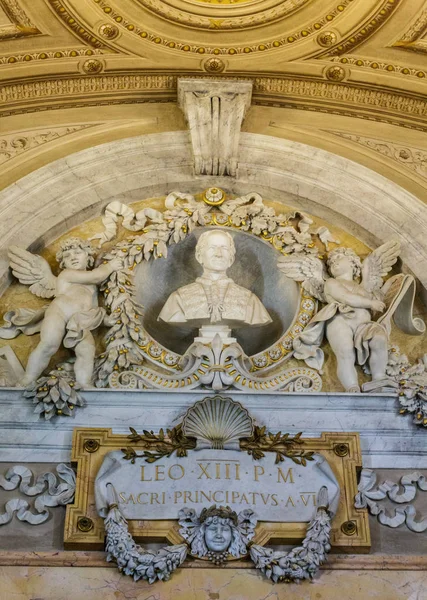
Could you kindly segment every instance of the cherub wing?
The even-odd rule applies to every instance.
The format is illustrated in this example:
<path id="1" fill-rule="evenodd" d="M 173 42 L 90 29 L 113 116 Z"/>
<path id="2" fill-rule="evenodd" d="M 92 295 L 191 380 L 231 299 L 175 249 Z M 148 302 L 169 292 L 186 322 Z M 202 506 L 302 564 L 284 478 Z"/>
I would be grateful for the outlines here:
<path id="1" fill-rule="evenodd" d="M 296 253 L 288 256 L 281 257 L 278 262 L 278 268 L 287 276 L 297 282 L 303 282 L 302 286 L 308 293 L 316 298 L 323 303 L 327 303 L 324 293 L 324 283 L 327 277 L 326 269 L 323 262 L 318 258 L 312 255 L 300 254 Z"/>
<path id="2" fill-rule="evenodd" d="M 57 278 L 52 274 L 49 264 L 45 259 L 16 246 L 11 246 L 8 251 L 8 254 L 13 274 L 22 284 L 29 285 L 29 290 L 38 297 L 45 298 L 50 298 L 55 296 L 56 290 L 56 282 Z"/>
<path id="3" fill-rule="evenodd" d="M 392 240 L 382 245 L 370 254 L 364 261 L 362 265 L 362 284 L 365 290 L 374 294 L 378 294 L 383 284 L 383 278 L 391 269 L 397 260 L 401 249 L 399 240 Z"/>

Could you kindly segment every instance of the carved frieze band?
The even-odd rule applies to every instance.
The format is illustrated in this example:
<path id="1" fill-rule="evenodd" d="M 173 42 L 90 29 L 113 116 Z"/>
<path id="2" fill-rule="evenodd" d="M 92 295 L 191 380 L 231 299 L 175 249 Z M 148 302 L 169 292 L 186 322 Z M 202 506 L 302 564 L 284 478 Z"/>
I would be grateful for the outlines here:
<path id="1" fill-rule="evenodd" d="M 87 124 L 83 125 L 66 126 L 47 129 L 45 128 L 27 131 L 15 132 L 12 134 L 3 135 L 0 139 L 0 166 L 24 153 L 76 132 L 92 127 L 97 124 Z"/>
<path id="2" fill-rule="evenodd" d="M 383 91 L 365 86 L 327 81 L 309 81 L 296 78 L 256 77 L 253 81 L 253 103 L 263 105 L 278 105 L 287 107 L 355 116 L 421 130 L 426 130 L 427 99 L 422 94 L 406 95 L 397 90 Z M 0 90 L 1 114 L 5 116 L 43 110 L 48 102 L 51 108 L 63 108 L 75 106 L 76 102 L 81 106 L 87 106 L 118 103 L 139 103 L 149 101 L 176 101 L 177 77 L 172 75 L 104 75 L 100 76 L 74 77 L 66 79 L 46 79 L 27 83 L 4 85 Z M 98 98 L 101 90 L 104 96 L 102 101 Z M 135 91 L 141 93 L 135 100 Z M 26 105 L 21 101 L 26 98 Z M 238 81 L 238 77 L 231 80 Z"/>
<path id="3" fill-rule="evenodd" d="M 223 18 L 217 18 L 209 17 L 199 14 L 192 10 L 193 7 L 189 4 L 190 10 L 184 10 L 183 7 L 177 8 L 171 4 L 158 0 L 140 0 L 142 5 L 155 13 L 168 20 L 188 26 L 196 28 L 222 30 L 241 29 L 258 25 L 263 25 L 267 23 L 287 16 L 307 4 L 308 0 L 287 0 L 280 2 L 275 6 L 264 10 L 250 11 L 242 15 Z M 240 0 L 221 0 L 221 4 L 234 4 Z M 210 4 L 213 0 L 206 0 Z"/>
<path id="4" fill-rule="evenodd" d="M 95 48 L 107 50 L 108 49 L 113 52 L 116 52 L 108 43 L 84 25 L 81 19 L 76 15 L 76 11 L 71 12 L 66 8 L 61 0 L 48 0 L 49 4 L 61 19 L 72 31 L 76 35 L 83 41 L 92 47 Z"/>
<path id="5" fill-rule="evenodd" d="M 403 2 L 403 0 L 386 0 L 372 13 L 371 13 L 365 21 L 361 23 L 356 31 L 352 31 L 345 39 L 341 40 L 339 44 L 334 46 L 318 55 L 319 57 L 334 56 L 338 56 L 355 48 L 365 41 L 377 31 Z"/>
<path id="6" fill-rule="evenodd" d="M 330 130 L 324 130 L 334 135 L 350 141 L 374 151 L 398 163 L 424 179 L 427 179 L 427 151 L 419 148 L 415 148 L 380 139 L 363 136 L 340 131 Z"/>
<path id="7" fill-rule="evenodd" d="M 355 0 L 342 0 L 338 6 L 308 25 L 303 29 L 299 29 L 285 36 L 270 40 L 270 39 L 248 46 L 209 46 L 200 44 L 191 44 L 179 39 L 173 39 L 164 37 L 156 31 L 151 31 L 142 27 L 139 23 L 129 21 L 123 14 L 115 9 L 110 0 L 93 0 L 102 11 L 132 34 L 149 42 L 186 53 L 235 55 L 262 52 L 283 47 L 318 34 L 320 30 L 342 15 L 345 11 Z M 191 21 L 193 26 L 197 21 L 197 27 L 204 29 L 235 29 L 263 25 L 270 20 L 274 20 L 283 16 L 282 12 L 289 5 L 285 2 L 281 2 L 272 12 L 266 11 L 261 11 L 250 16 L 231 19 L 216 19 L 210 18 Z M 185 11 L 177 11 L 174 15 L 175 19 L 186 19 Z M 400 0 L 387 0 L 392 3 Z M 49 0 L 58 3 L 61 0 Z M 169 13 L 166 18 L 171 19 Z M 191 25 L 187 20 L 186 25 Z"/>

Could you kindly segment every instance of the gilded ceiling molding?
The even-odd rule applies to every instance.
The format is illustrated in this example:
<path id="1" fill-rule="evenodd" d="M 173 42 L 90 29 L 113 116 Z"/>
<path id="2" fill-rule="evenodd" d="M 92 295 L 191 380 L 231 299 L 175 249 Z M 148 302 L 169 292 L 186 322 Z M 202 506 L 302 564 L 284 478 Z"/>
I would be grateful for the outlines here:
<path id="1" fill-rule="evenodd" d="M 330 82 L 291 78 L 276 78 L 260 77 L 254 79 L 253 102 L 259 104 L 292 107 L 341 114 L 396 124 L 406 127 L 412 127 L 422 130 L 427 130 L 426 118 L 427 112 L 427 100 L 424 94 L 415 94 L 403 93 L 399 90 L 385 91 L 372 86 Z"/>
<path id="2" fill-rule="evenodd" d="M 331 60 L 334 62 L 339 62 L 343 64 L 353 65 L 358 67 L 369 68 L 376 70 L 385 71 L 389 73 L 395 73 L 401 75 L 417 77 L 421 79 L 426 77 L 427 73 L 426 71 L 394 64 L 367 59 L 360 58 L 356 56 L 347 55 L 342 57 L 335 57 Z"/>
<path id="3" fill-rule="evenodd" d="M 323 130 L 326 132 L 350 141 L 374 151 L 398 163 L 407 169 L 415 173 L 423 179 L 427 180 L 427 150 L 399 144 L 381 139 L 352 134 L 346 132 L 331 130 Z"/>
<path id="4" fill-rule="evenodd" d="M 274 7 L 262 10 L 258 9 L 255 13 L 252 9 L 253 1 L 248 8 L 248 13 L 243 15 L 221 18 L 218 17 L 214 18 L 199 14 L 194 12 L 194 4 L 183 1 L 178 8 L 162 0 L 140 0 L 140 3 L 149 10 L 168 20 L 190 27 L 206 29 L 224 30 L 241 29 L 269 23 L 288 16 L 308 3 L 308 0 L 285 0 L 279 3 Z M 215 7 L 239 3 L 247 3 L 249 0 L 196 0 L 205 4 L 215 4 Z"/>
<path id="5" fill-rule="evenodd" d="M 391 16 L 394 12 L 403 2 L 403 0 L 385 0 L 368 19 L 361 24 L 356 31 L 352 32 L 342 39 L 339 44 L 330 49 L 323 51 L 317 55 L 317 58 L 340 55 L 349 52 L 365 41 L 377 31 Z"/>
<path id="6" fill-rule="evenodd" d="M 273 50 L 288 45 L 316 34 L 325 26 L 330 26 L 332 21 L 343 13 L 347 7 L 355 0 L 344 0 L 324 16 L 305 28 L 285 37 L 259 43 L 249 46 L 229 46 L 225 47 L 205 46 L 198 44 L 190 44 L 177 40 L 165 38 L 155 32 L 151 32 L 147 29 L 142 29 L 136 24 L 129 21 L 112 7 L 109 1 L 103 0 L 93 0 L 102 10 L 107 15 L 117 23 L 126 28 L 131 33 L 152 43 L 184 52 L 200 54 L 227 54 L 231 55 L 242 54 L 247 54 L 255 52 L 263 52 L 267 50 Z M 219 24 L 216 22 L 208 28 L 215 29 L 219 28 Z M 388 2 L 399 2 L 399 0 L 388 0 Z M 58 2 L 61 0 L 48 0 L 51 2 Z"/>
<path id="7" fill-rule="evenodd" d="M 0 139 L 0 165 L 4 166 L 9 161 L 29 151 L 53 141 L 79 131 L 98 125 L 99 123 L 57 127 L 46 129 L 45 127 L 27 131 L 21 131 L 10 134 L 3 135 Z"/>
<path id="8" fill-rule="evenodd" d="M 427 99 L 425 95 L 407 92 L 391 88 L 383 91 L 377 87 L 352 83 L 323 80 L 311 80 L 292 77 L 254 77 L 221 77 L 225 80 L 253 81 L 253 103 L 268 106 L 278 106 L 350 116 L 388 123 L 427 132 Z M 5 84 L 0 90 L 0 114 L 4 116 L 53 109 L 112 104 L 154 102 L 177 102 L 177 77 L 173 75 L 159 74 L 103 74 L 98 76 L 93 76 L 45 79 L 29 82 Z M 198 73 L 197 78 L 203 78 L 202 74 Z M 207 80 L 213 76 L 206 76 Z"/>
<path id="9" fill-rule="evenodd" d="M 61 0 L 47 0 L 50 6 L 58 16 L 77 37 L 94 48 L 106 50 L 116 53 L 116 50 L 106 43 L 105 39 L 100 38 L 97 34 L 85 27 L 83 23 L 78 18 L 76 14 L 72 13 L 66 8 Z"/>
<path id="10" fill-rule="evenodd" d="M 397 47 L 405 50 L 409 50 L 422 53 L 427 53 L 427 10 L 424 10 L 414 23 L 411 26 L 403 35 L 400 39 L 393 44 L 392 47 Z"/>
<path id="11" fill-rule="evenodd" d="M 32 22 L 28 16 L 16 0 L 0 0 L 0 7 L 4 12 L 11 22 L 10 25 L 0 27 L 0 41 L 10 39 L 39 35 L 42 33 L 39 30 Z"/>
<path id="12" fill-rule="evenodd" d="M 97 55 L 98 54 L 103 54 L 103 50 L 93 49 L 89 49 L 86 47 L 70 50 L 63 50 L 39 52 L 22 54 L 0 56 L 0 64 L 26 63 L 32 61 L 44 61 L 56 59 L 80 57 Z"/>

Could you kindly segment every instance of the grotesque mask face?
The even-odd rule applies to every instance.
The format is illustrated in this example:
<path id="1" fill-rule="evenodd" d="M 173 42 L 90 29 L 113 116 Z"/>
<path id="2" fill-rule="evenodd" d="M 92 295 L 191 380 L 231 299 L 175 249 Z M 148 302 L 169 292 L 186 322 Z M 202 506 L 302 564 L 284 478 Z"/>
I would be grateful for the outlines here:
<path id="1" fill-rule="evenodd" d="M 205 269 L 216 272 L 225 272 L 233 263 L 229 237 L 220 232 L 215 232 L 213 231 L 209 233 L 209 237 L 204 243 L 200 256 L 200 262 Z"/>
<path id="2" fill-rule="evenodd" d="M 213 521 L 206 527 L 204 536 L 206 545 L 209 550 L 215 552 L 223 552 L 229 548 L 232 538 L 232 533 L 231 526 L 226 522 L 220 522 L 225 521 L 214 517 Z"/>
<path id="3" fill-rule="evenodd" d="M 86 251 L 78 247 L 66 249 L 63 253 L 62 261 L 65 268 L 77 270 L 86 270 L 88 263 L 88 255 Z"/>

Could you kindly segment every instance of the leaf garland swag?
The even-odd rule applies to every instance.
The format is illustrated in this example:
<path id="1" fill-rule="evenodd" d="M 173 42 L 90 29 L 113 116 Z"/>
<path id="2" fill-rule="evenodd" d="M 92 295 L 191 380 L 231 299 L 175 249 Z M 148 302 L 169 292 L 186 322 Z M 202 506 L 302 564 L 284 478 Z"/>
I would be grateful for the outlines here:
<path id="1" fill-rule="evenodd" d="M 137 433 L 135 429 L 130 427 L 131 435 L 127 436 L 133 443 L 141 443 L 146 449 L 139 455 L 132 446 L 122 449 L 124 460 L 130 460 L 133 465 L 136 458 L 144 458 L 147 463 L 153 463 L 164 457 L 169 457 L 175 452 L 178 457 L 186 457 L 188 450 L 196 449 L 196 439 L 185 436 L 182 430 L 182 423 L 173 428 L 166 430 L 166 435 L 162 428 L 157 435 L 152 431 L 144 430 L 142 435 Z M 275 434 L 266 431 L 266 426 L 260 427 L 255 425 L 252 436 L 240 439 L 240 449 L 246 452 L 256 460 L 262 459 L 267 451 L 276 453 L 275 465 L 289 458 L 295 463 L 304 466 L 313 459 L 313 452 L 295 447 L 304 443 L 301 439 L 302 431 L 293 436 L 287 433 L 283 434 L 279 432 Z"/>
<path id="2" fill-rule="evenodd" d="M 398 384 L 398 400 L 401 407 L 399 412 L 402 416 L 408 413 L 413 415 L 413 423 L 427 427 L 427 354 L 417 360 L 416 364 L 411 364 L 406 355 L 402 353 L 397 345 L 393 345 L 389 351 L 389 358 L 387 368 L 387 375 L 393 377 Z"/>
<path id="3" fill-rule="evenodd" d="M 178 357 L 162 348 L 153 342 L 140 324 L 143 308 L 136 302 L 132 271 L 140 262 L 167 257 L 168 245 L 180 243 L 197 227 L 212 225 L 233 227 L 261 236 L 283 254 L 302 253 L 319 255 L 319 249 L 315 242 L 320 241 L 327 250 L 329 241 L 334 241 L 327 227 L 321 227 L 314 232 L 310 231 L 311 219 L 299 212 L 276 215 L 273 208 L 265 206 L 260 195 L 256 193 L 226 201 L 223 191 L 214 190 L 225 198 L 219 206 L 211 206 L 207 201 L 209 190 L 204 195 L 205 201 L 196 200 L 192 195 L 175 192 L 168 195 L 165 201 L 166 209 L 163 213 L 150 208 L 142 210 L 135 214 L 131 208 L 119 202 L 109 204 L 104 218 L 105 232 L 94 236 L 102 244 L 113 239 L 116 234 L 118 218 L 123 217 L 123 226 L 128 230 L 139 232 L 137 236 L 120 242 L 102 257 L 106 262 L 118 256 L 123 259 L 124 269 L 113 273 L 100 289 L 104 292 L 106 309 L 109 316 L 109 330 L 105 338 L 106 350 L 98 357 L 96 365 L 96 387 L 106 387 L 113 371 L 128 370 L 134 365 L 142 364 L 145 352 L 150 345 L 150 354 L 156 361 L 161 355 L 165 368 L 178 368 Z"/>
<path id="4" fill-rule="evenodd" d="M 84 401 L 80 393 L 80 387 L 74 378 L 74 371 L 72 362 L 59 363 L 57 367 L 50 371 L 48 375 L 40 378 L 26 388 L 23 394 L 25 398 L 32 399 L 35 406 L 34 413 L 38 414 L 48 420 L 57 415 L 71 416 L 72 412 L 75 408 L 84 406 Z"/>

